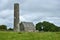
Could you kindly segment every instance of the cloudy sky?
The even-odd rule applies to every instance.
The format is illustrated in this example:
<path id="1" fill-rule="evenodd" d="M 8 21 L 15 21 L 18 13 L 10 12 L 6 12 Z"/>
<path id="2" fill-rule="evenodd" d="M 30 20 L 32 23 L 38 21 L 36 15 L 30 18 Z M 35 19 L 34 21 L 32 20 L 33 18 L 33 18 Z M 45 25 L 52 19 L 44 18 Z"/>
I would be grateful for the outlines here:
<path id="1" fill-rule="evenodd" d="M 3 24 L 8 26 L 8 28 L 11 27 L 13 28 L 13 24 L 14 14 L 13 16 L 14 12 L 14 3 L 19 3 L 20 5 L 20 9 L 19 7 L 20 11 L 20 21 L 33 22 L 35 24 L 39 22 L 46 21 L 48 21 L 55 24 L 55 25 L 60 26 L 60 0 L 0 0 L 0 25 L 2 25 Z"/>

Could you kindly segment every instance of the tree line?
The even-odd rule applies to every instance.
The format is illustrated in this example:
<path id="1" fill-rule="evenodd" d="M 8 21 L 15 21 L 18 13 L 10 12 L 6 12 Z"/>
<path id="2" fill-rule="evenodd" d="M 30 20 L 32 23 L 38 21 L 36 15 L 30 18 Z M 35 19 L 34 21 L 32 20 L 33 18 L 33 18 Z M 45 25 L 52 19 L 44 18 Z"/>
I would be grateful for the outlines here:
<path id="1" fill-rule="evenodd" d="M 8 30 L 6 25 L 0 25 L 0 31 L 13 31 L 12 27 L 11 29 L 10 27 Z"/>

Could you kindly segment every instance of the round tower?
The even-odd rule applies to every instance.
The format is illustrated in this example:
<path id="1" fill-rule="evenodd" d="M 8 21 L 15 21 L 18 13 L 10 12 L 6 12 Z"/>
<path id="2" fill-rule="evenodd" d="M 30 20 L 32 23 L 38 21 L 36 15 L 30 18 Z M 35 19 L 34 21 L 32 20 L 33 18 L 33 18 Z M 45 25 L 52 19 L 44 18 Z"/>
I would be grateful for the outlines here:
<path id="1" fill-rule="evenodd" d="M 14 31 L 20 31 L 19 26 L 19 5 L 20 4 L 16 3 L 14 5 Z"/>

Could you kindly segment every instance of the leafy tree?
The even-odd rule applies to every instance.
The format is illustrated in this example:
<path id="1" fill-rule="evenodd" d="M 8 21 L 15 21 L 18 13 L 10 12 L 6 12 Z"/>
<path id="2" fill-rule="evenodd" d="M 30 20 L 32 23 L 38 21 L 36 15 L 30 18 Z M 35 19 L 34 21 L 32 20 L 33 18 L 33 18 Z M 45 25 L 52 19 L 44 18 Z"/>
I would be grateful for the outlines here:
<path id="1" fill-rule="evenodd" d="M 57 29 L 60 33 L 60 27 L 57 27 Z"/>
<path id="2" fill-rule="evenodd" d="M 52 23 L 45 21 L 41 22 L 40 22 L 36 24 L 36 29 L 40 31 L 41 31 L 41 27 L 43 26 L 43 30 L 46 31 L 54 31 L 52 32 L 57 31 L 58 31 L 58 30 L 57 26 Z"/>
<path id="3" fill-rule="evenodd" d="M 36 23 L 36 30 L 42 31 L 41 30 L 42 23 L 40 21 L 37 25 Z"/>
<path id="4" fill-rule="evenodd" d="M 5 25 L 0 25 L 0 30 L 7 30 L 7 26 Z"/>
<path id="5" fill-rule="evenodd" d="M 52 23 L 50 23 L 45 21 L 43 22 L 44 30 L 45 31 L 57 31 L 56 28 L 57 30 L 57 26 L 56 26 Z"/>
<path id="6" fill-rule="evenodd" d="M 9 28 L 8 31 L 13 31 L 13 29 L 11 28 Z"/>

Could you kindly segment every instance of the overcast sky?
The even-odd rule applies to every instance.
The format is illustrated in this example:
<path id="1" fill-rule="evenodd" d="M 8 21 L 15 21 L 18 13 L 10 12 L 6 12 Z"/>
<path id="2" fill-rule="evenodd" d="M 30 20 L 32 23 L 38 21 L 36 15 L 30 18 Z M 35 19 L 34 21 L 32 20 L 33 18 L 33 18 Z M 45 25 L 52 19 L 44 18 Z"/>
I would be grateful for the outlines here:
<path id="1" fill-rule="evenodd" d="M 0 25 L 2 25 L 3 24 L 8 26 L 8 28 L 11 27 L 13 28 L 13 24 L 14 14 L 13 16 L 14 12 L 14 3 L 19 3 L 20 5 L 20 9 L 19 7 L 20 11 L 20 21 L 33 22 L 35 24 L 39 22 L 46 21 L 48 21 L 55 24 L 55 25 L 60 26 L 60 0 L 0 0 Z"/>

